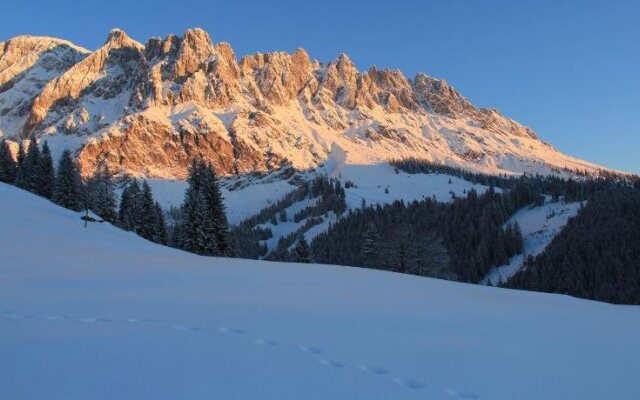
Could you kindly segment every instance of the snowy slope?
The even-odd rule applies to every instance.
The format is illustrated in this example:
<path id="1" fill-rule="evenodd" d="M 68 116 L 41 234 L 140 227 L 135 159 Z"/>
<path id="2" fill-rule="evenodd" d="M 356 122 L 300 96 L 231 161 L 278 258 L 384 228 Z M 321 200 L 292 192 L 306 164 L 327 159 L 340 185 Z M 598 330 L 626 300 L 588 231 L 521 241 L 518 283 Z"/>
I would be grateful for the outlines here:
<path id="1" fill-rule="evenodd" d="M 506 265 L 496 267 L 489 271 L 480 283 L 496 285 L 501 282 L 505 282 L 522 268 L 524 261 L 530 256 L 535 256 L 543 252 L 556 235 L 563 229 L 569 219 L 577 215 L 581 202 L 566 203 L 562 201 L 553 202 L 548 199 L 544 205 L 536 207 L 526 207 L 520 210 L 510 218 L 507 224 L 519 223 L 523 236 L 523 253 L 512 257 Z"/>
<path id="2" fill-rule="evenodd" d="M 84 229 L 77 215 L 18 189 L 0 184 L 0 322 L 0 399 L 310 399 L 636 399 L 640 389 L 638 359 L 640 355 L 636 332 L 640 329 L 640 307 L 616 306 L 555 295 L 503 290 L 356 268 L 316 265 L 302 265 L 200 257 L 153 244 L 103 223 Z"/>

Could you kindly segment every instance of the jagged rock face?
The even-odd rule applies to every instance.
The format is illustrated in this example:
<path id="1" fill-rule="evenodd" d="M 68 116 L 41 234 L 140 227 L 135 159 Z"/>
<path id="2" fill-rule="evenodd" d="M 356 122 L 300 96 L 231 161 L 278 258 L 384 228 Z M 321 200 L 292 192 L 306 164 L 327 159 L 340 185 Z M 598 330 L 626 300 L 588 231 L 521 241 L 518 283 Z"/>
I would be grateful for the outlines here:
<path id="1" fill-rule="evenodd" d="M 16 140 L 33 137 L 49 141 L 53 147 L 73 147 L 84 175 L 90 174 L 99 160 L 104 160 L 113 171 L 157 177 L 183 178 L 192 159 L 203 158 L 213 162 L 220 173 L 233 174 L 277 169 L 286 164 L 299 168 L 313 168 L 325 162 L 332 149 L 340 148 L 347 156 L 347 162 L 368 163 L 409 156 L 413 156 L 487 172 L 543 172 L 552 168 L 596 169 L 594 165 L 563 155 L 537 139 L 532 131 L 492 109 L 478 109 L 444 81 L 419 74 L 412 81 L 398 71 L 371 69 L 360 73 L 347 55 L 342 54 L 326 65 L 315 61 L 301 48 L 291 54 L 280 52 L 250 55 L 238 61 L 229 43 L 216 43 L 202 29 L 190 29 L 182 35 L 150 39 L 143 46 L 119 30 L 113 30 L 102 47 L 91 53 L 59 39 L 20 37 L 0 43 L 0 134 Z"/>
<path id="2" fill-rule="evenodd" d="M 19 132 L 24 124 L 32 108 L 34 100 L 48 82 L 62 74 L 85 57 L 88 51 L 63 40 L 43 37 L 20 36 L 0 44 L 0 134 L 7 136 L 12 136 Z"/>

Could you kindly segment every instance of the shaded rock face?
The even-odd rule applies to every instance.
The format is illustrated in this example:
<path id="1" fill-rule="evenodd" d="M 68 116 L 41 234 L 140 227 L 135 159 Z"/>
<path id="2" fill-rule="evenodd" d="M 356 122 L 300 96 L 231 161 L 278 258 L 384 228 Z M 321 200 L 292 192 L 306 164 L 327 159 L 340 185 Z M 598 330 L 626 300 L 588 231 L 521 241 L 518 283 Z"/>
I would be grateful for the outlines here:
<path id="1" fill-rule="evenodd" d="M 150 38 L 144 46 L 115 28 L 100 49 L 90 52 L 65 41 L 49 38 L 19 37 L 0 43 L 0 133 L 16 140 L 36 137 L 42 141 L 73 137 L 74 149 L 84 175 L 90 174 L 101 159 L 114 171 L 156 177 L 183 178 L 191 161 L 200 157 L 213 162 L 220 173 L 229 174 L 273 170 L 288 164 L 298 168 L 313 168 L 325 162 L 334 144 L 343 149 L 351 162 L 367 163 L 408 156 L 413 156 L 460 165 L 472 164 L 480 169 L 524 171 L 526 165 L 586 165 L 559 153 L 536 139 L 532 131 L 492 109 L 478 109 L 444 81 L 420 73 L 411 81 L 399 71 L 372 69 L 361 73 L 345 53 L 325 65 L 311 59 L 305 50 L 250 55 L 238 60 L 229 43 L 215 43 L 203 29 L 189 29 L 181 36 L 170 35 L 164 38 Z"/>

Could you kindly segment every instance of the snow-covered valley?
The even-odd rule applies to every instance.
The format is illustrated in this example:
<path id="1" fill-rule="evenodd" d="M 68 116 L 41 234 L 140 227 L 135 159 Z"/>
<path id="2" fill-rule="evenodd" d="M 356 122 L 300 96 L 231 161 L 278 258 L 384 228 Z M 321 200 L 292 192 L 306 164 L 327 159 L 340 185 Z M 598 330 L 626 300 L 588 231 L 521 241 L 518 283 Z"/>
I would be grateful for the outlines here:
<path id="1" fill-rule="evenodd" d="M 79 215 L 11 186 L 0 184 L 0 377 L 0 397 L 10 399 L 58 398 L 73 399 L 147 399 L 170 398 L 201 399 L 566 399 L 635 399 L 640 391 L 637 362 L 640 352 L 635 332 L 640 328 L 640 309 L 633 306 L 618 306 L 561 296 L 470 285 L 372 270 L 336 266 L 291 264 L 219 258 L 206 258 L 159 246 L 104 223 L 83 228 Z"/>

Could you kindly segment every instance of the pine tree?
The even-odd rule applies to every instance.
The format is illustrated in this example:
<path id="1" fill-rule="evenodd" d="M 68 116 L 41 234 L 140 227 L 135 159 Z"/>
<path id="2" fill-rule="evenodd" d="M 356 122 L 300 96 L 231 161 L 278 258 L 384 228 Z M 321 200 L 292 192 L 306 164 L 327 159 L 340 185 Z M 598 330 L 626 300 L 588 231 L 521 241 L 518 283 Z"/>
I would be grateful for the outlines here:
<path id="1" fill-rule="evenodd" d="M 95 214 L 99 216 L 106 221 L 113 223 L 118 222 L 118 215 L 116 211 L 116 207 L 115 184 L 114 179 L 104 162 L 100 162 L 97 167 L 88 183 L 88 186 L 91 193 L 91 208 Z"/>
<path id="2" fill-rule="evenodd" d="M 150 187 L 146 181 L 144 181 L 142 187 L 141 195 L 139 205 L 140 207 L 138 217 L 138 228 L 137 233 L 141 236 L 151 241 L 155 236 L 155 205 Z"/>
<path id="3" fill-rule="evenodd" d="M 38 175 L 38 164 L 40 157 L 40 150 L 36 140 L 31 139 L 26 154 L 23 159 L 19 164 L 18 173 L 20 178 L 16 183 L 19 187 L 37 194 L 38 191 L 38 186 L 39 182 Z"/>
<path id="4" fill-rule="evenodd" d="M 42 196 L 50 199 L 53 195 L 55 179 L 55 171 L 53 165 L 53 161 L 50 149 L 46 141 L 45 140 L 37 165 L 37 193 Z"/>
<path id="5" fill-rule="evenodd" d="M 213 219 L 208 211 L 204 191 L 200 189 L 196 190 L 196 185 L 188 187 L 182 207 L 182 218 L 180 232 L 182 236 L 180 239 L 182 248 L 187 251 L 202 255 L 218 255 L 219 250 L 217 244 L 217 238 L 215 234 L 215 225 Z"/>
<path id="6" fill-rule="evenodd" d="M 69 150 L 65 150 L 62 154 L 57 170 L 52 200 L 63 207 L 76 211 L 80 211 L 84 205 L 81 197 L 82 189 L 82 183 L 78 172 Z"/>
<path id="7" fill-rule="evenodd" d="M 379 260 L 378 261 L 379 242 L 380 238 L 376 227 L 374 223 L 370 221 L 367 226 L 363 234 L 363 241 L 361 251 L 361 255 L 363 264 L 370 267 L 373 267 L 378 264 Z"/>
<path id="8" fill-rule="evenodd" d="M 230 236 L 229 227 L 219 186 L 212 165 L 194 161 L 189 170 L 188 187 L 185 193 L 185 199 L 182 206 L 182 215 L 179 225 L 176 229 L 180 235 L 178 239 L 179 245 L 183 249 L 200 255 L 217 256 L 231 256 L 233 252 Z"/>
<path id="9" fill-rule="evenodd" d="M 515 254 L 519 254 L 523 252 L 523 237 L 521 229 L 517 221 L 514 223 L 513 230 L 514 240 L 515 246 L 514 251 L 515 249 Z"/>
<path id="10" fill-rule="evenodd" d="M 308 244 L 303 234 L 298 241 L 297 245 L 294 249 L 294 261 L 301 263 L 311 263 L 311 252 Z"/>
<path id="11" fill-rule="evenodd" d="M 214 226 L 218 251 L 215 255 L 226 256 L 233 256 L 232 247 L 230 241 L 230 237 L 229 226 L 225 211 L 225 207 L 222 196 L 219 184 L 213 167 L 210 163 L 208 164 L 201 163 L 201 178 L 208 210 L 212 219 Z"/>
<path id="12" fill-rule="evenodd" d="M 0 181 L 13 184 L 15 180 L 17 166 L 12 156 L 7 142 L 3 139 L 0 143 Z"/>
<path id="13" fill-rule="evenodd" d="M 16 165 L 16 170 L 14 184 L 19 187 L 24 187 L 25 181 L 24 171 L 22 167 L 24 160 L 25 154 L 23 140 L 19 141 L 19 146 L 17 154 Z"/>
<path id="14" fill-rule="evenodd" d="M 137 232 L 139 231 L 140 212 L 140 208 L 141 195 L 140 188 L 135 178 L 131 183 L 124 188 L 121 197 L 120 206 L 118 216 L 120 227 L 126 230 Z"/>
<path id="15" fill-rule="evenodd" d="M 166 225 L 163 211 L 159 203 L 155 201 L 154 207 L 153 218 L 154 216 L 153 222 L 154 226 L 153 231 L 153 235 L 151 240 L 157 243 L 164 244 L 168 244 L 168 233 Z"/>

